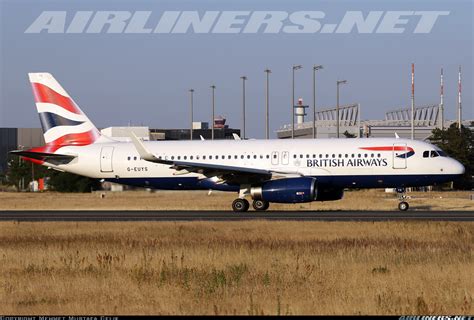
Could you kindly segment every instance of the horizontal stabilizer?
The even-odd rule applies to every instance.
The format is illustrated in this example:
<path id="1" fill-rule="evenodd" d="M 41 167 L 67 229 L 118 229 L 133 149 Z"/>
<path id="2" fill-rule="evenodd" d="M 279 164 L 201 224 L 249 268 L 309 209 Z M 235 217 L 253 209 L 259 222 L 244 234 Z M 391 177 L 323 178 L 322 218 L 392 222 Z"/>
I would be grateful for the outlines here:
<path id="1" fill-rule="evenodd" d="M 51 162 L 51 160 L 58 162 L 62 162 L 66 163 L 72 161 L 77 156 L 49 153 L 37 152 L 31 151 L 17 150 L 15 151 L 11 151 L 10 154 L 12 154 L 20 156 L 38 160 L 47 162 Z"/>

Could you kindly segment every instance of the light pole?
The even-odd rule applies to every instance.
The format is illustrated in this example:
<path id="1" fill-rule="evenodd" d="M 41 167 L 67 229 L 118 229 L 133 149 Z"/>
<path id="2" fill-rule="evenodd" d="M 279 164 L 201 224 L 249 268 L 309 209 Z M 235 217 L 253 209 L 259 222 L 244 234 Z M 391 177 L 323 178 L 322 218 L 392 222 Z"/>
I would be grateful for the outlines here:
<path id="1" fill-rule="evenodd" d="M 263 71 L 266 73 L 266 101 L 265 99 L 266 105 L 266 127 L 265 125 L 266 131 L 266 136 L 265 134 L 267 141 L 269 138 L 269 75 L 271 72 L 271 70 L 267 68 Z"/>
<path id="2" fill-rule="evenodd" d="M 313 68 L 313 139 L 317 138 L 316 137 L 316 77 L 315 75 L 317 70 L 319 70 L 323 69 L 323 66 L 321 65 L 314 65 Z"/>
<path id="3" fill-rule="evenodd" d="M 212 117 L 211 122 L 212 122 L 211 140 L 214 140 L 214 127 L 215 109 L 215 90 L 216 86 L 215 85 L 211 85 L 210 88 L 212 88 Z"/>
<path id="4" fill-rule="evenodd" d="M 242 139 L 246 140 L 245 139 L 246 135 L 246 116 L 245 118 L 246 110 L 246 101 L 245 92 L 246 94 L 245 87 L 245 81 L 248 79 L 246 78 L 248 77 L 244 76 L 239 77 L 242 79 L 242 95 L 243 93 L 242 100 L 242 119 L 243 123 L 242 128 Z"/>
<path id="5" fill-rule="evenodd" d="M 194 89 L 191 89 L 189 90 L 190 94 L 190 140 L 193 140 L 193 97 Z"/>
<path id="6" fill-rule="evenodd" d="M 300 65 L 293 65 L 292 70 L 292 99 L 291 103 L 292 121 L 292 139 L 294 139 L 294 128 L 295 124 L 294 117 L 295 96 L 295 70 L 301 69 L 303 67 Z"/>
<path id="7" fill-rule="evenodd" d="M 340 133 L 339 120 L 340 116 L 339 115 L 339 85 L 342 84 L 346 84 L 347 82 L 347 80 L 337 80 L 337 97 L 336 114 L 336 118 L 337 134 L 337 138 L 339 138 Z"/>

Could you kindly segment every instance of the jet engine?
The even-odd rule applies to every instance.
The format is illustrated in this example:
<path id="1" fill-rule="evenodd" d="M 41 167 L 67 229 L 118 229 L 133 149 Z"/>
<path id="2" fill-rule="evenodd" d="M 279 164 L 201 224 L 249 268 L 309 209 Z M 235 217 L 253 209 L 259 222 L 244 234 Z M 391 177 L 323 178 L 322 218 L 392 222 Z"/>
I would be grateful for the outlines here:
<path id="1" fill-rule="evenodd" d="M 299 178 L 291 178 L 275 180 L 265 182 L 260 186 L 253 186 L 250 191 L 253 200 L 263 200 L 268 202 L 281 203 L 300 203 L 316 201 L 329 201 L 338 200 L 343 197 L 343 189 L 330 187 L 318 187 L 315 178 L 307 177 L 303 177 Z"/>
<path id="2" fill-rule="evenodd" d="M 250 191 L 251 195 L 254 200 L 261 200 L 278 203 L 297 203 L 310 202 L 315 200 L 316 182 L 315 178 L 305 177 L 299 178 L 291 178 L 275 180 L 265 182 L 260 186 L 252 187 Z"/>

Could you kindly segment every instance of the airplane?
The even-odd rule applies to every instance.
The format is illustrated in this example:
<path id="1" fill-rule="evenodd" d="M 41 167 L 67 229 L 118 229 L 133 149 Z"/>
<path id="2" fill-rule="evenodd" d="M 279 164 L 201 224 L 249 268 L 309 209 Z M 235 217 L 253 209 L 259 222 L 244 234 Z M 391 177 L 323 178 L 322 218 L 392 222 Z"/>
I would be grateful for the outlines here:
<path id="1" fill-rule="evenodd" d="M 332 201 L 342 199 L 345 189 L 380 188 L 395 188 L 399 196 L 399 210 L 406 211 L 409 207 L 404 188 L 430 185 L 452 181 L 465 172 L 463 165 L 448 156 L 436 146 L 422 141 L 394 138 L 261 140 L 142 141 L 131 132 L 129 142 L 117 141 L 101 133 L 50 73 L 28 73 L 46 144 L 41 147 L 10 152 L 35 163 L 57 170 L 116 183 L 144 188 L 168 190 L 218 190 L 238 193 L 238 197 L 231 203 L 234 212 L 247 212 L 250 206 L 248 198 L 253 200 L 252 205 L 255 210 L 262 211 L 269 209 L 270 203 L 300 203 L 316 201 Z"/>

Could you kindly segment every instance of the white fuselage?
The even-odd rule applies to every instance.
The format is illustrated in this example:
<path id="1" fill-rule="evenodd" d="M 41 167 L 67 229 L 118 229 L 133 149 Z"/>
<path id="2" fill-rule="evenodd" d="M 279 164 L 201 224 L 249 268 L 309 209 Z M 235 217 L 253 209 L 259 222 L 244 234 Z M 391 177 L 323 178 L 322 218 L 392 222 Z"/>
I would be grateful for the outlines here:
<path id="1" fill-rule="evenodd" d="M 454 159 L 444 156 L 426 156 L 426 152 L 440 150 L 431 144 L 414 140 L 382 138 L 361 139 L 330 139 L 262 140 L 164 141 L 144 142 L 145 147 L 156 156 L 165 160 L 212 164 L 234 167 L 242 167 L 294 173 L 299 175 L 316 177 L 322 183 L 345 188 L 364 188 L 414 186 L 427 185 L 451 180 L 464 172 L 464 167 Z M 104 179 L 120 183 L 159 189 L 214 189 L 210 184 L 193 187 L 195 183 L 190 181 L 210 179 L 198 173 L 188 173 L 175 170 L 168 164 L 153 163 L 141 159 L 132 142 L 106 142 L 77 147 L 69 146 L 58 149 L 57 153 L 78 156 L 71 163 L 54 167 L 61 170 L 93 178 Z M 215 189 L 226 189 L 216 185 Z M 227 188 L 234 192 L 236 188 Z"/>

